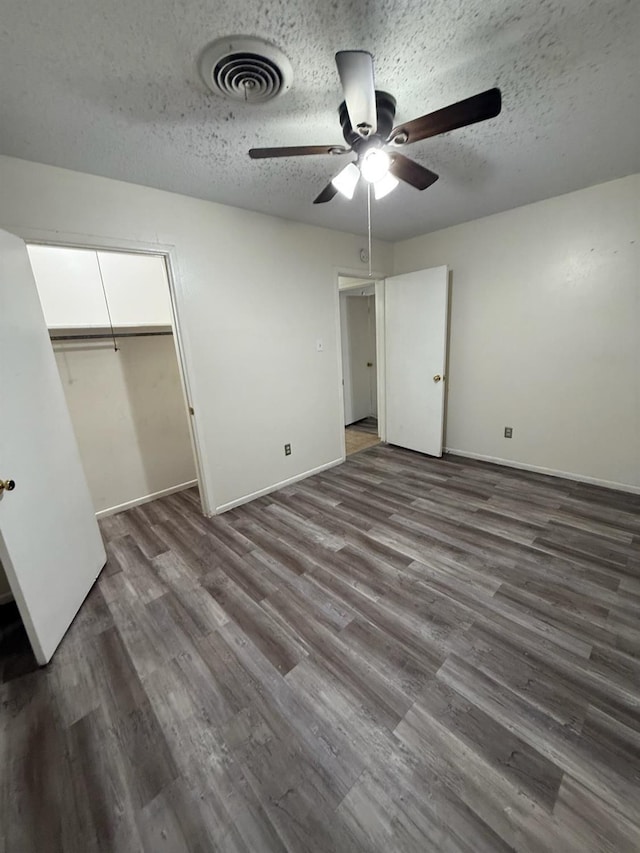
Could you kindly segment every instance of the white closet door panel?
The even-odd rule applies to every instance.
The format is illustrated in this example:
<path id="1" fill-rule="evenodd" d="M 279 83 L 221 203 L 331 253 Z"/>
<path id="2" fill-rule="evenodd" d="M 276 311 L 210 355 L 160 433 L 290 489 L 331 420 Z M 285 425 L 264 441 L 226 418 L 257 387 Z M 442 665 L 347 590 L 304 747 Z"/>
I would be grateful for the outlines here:
<path id="1" fill-rule="evenodd" d="M 170 296 L 164 259 L 160 256 L 127 254 L 99 251 L 98 255 L 112 320 L 114 326 L 171 325 L 172 321 Z"/>
<path id="2" fill-rule="evenodd" d="M 0 429 L 0 478 L 15 480 L 15 489 L 0 494 L 0 556 L 38 662 L 44 665 L 51 657 L 106 561 L 106 557 L 80 458 L 60 378 L 36 290 L 24 243 L 12 235 L 0 230 L 0 387 L 2 391 L 2 425 Z"/>
<path id="3" fill-rule="evenodd" d="M 108 325 L 108 316 L 101 284 L 96 252 L 92 250 L 86 250 L 47 246 L 31 245 L 27 249 L 46 323 L 51 328 L 86 327 Z"/>

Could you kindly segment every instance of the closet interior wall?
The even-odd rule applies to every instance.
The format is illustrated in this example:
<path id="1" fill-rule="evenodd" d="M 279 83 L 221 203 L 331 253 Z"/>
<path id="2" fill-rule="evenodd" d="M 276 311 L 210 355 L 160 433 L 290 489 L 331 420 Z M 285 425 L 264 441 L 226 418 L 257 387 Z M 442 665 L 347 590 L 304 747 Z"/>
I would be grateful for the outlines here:
<path id="1" fill-rule="evenodd" d="M 0 606 L 12 600 L 13 600 L 13 595 L 5 572 L 1 562 L 0 563 Z"/>
<path id="2" fill-rule="evenodd" d="M 96 513 L 102 516 L 195 484 L 196 472 L 189 427 L 172 328 L 171 302 L 164 258 L 160 256 L 31 245 L 28 250 Z"/>

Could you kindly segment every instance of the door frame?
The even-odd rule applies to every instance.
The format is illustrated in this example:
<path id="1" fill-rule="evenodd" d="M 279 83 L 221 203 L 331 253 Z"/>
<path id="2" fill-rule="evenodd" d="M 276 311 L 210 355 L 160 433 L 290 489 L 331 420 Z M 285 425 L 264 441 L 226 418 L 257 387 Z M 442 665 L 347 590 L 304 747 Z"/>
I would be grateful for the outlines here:
<path id="1" fill-rule="evenodd" d="M 88 235 L 24 228 L 10 230 L 28 245 L 38 245 L 99 251 L 110 251 L 133 254 L 162 256 L 164 260 L 170 297 L 174 343 L 178 367 L 196 472 L 202 511 L 205 516 L 211 515 L 215 506 L 213 496 L 209 492 L 203 472 L 206 460 L 198 425 L 197 413 L 198 409 L 190 376 L 191 354 L 187 336 L 182 326 L 179 309 L 184 291 L 179 270 L 179 261 L 176 245 L 94 235 Z"/>
<path id="2" fill-rule="evenodd" d="M 382 442 L 386 441 L 386 411 L 384 350 L 385 304 L 384 291 L 385 287 L 384 274 L 380 272 L 373 272 L 370 278 L 363 276 L 363 270 L 336 268 L 334 297 L 336 325 L 337 357 L 337 378 L 339 398 L 338 416 L 342 457 L 343 463 L 346 458 L 345 415 L 342 355 L 342 338 L 340 304 L 340 293 L 364 287 L 363 280 L 367 280 L 366 286 L 373 284 L 375 289 L 376 335 L 376 376 L 379 438 Z M 340 288 L 340 277 L 358 279 L 358 283 Z"/>

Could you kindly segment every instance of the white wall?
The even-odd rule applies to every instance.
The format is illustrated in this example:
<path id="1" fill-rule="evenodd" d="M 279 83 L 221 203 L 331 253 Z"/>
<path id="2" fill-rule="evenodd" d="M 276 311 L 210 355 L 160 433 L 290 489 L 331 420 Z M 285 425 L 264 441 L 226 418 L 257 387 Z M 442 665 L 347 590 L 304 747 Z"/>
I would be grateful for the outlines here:
<path id="1" fill-rule="evenodd" d="M 174 247 L 172 255 L 178 282 L 177 299 L 202 458 L 206 498 L 211 509 L 226 506 L 279 483 L 341 459 L 343 445 L 337 350 L 337 272 L 357 273 L 364 268 L 359 259 L 364 238 L 299 224 L 157 190 L 0 156 L 0 226 L 27 239 L 85 243 L 122 248 L 163 245 Z M 372 250 L 376 273 L 390 272 L 393 247 L 376 241 Z M 284 457 L 283 443 L 292 443 L 293 455 Z M 319 338 L 325 343 L 322 353 L 315 348 Z"/>
<path id="2" fill-rule="evenodd" d="M 171 303 L 164 258 L 158 256 L 129 254 L 99 251 L 97 254 L 111 320 L 114 326 L 124 327 L 149 325 L 153 326 L 172 325 Z"/>
<path id="3" fill-rule="evenodd" d="M 395 274 L 447 263 L 452 271 L 452 292 L 446 447 L 455 451 L 522 464 L 640 489 L 640 176 L 636 175 L 475 221 L 394 245 Z M 503 439 L 503 426 L 513 426 L 513 439 Z"/>
<path id="4" fill-rule="evenodd" d="M 29 257 L 46 323 L 50 329 L 80 327 L 104 327 L 109 325 L 109 314 L 102 287 L 97 251 L 33 245 L 27 247 Z"/>
<path id="5" fill-rule="evenodd" d="M 169 336 L 138 338 L 119 338 L 117 353 L 109 341 L 55 342 L 54 349 L 84 469 L 96 512 L 104 512 L 183 485 L 197 479 L 173 338 Z"/>

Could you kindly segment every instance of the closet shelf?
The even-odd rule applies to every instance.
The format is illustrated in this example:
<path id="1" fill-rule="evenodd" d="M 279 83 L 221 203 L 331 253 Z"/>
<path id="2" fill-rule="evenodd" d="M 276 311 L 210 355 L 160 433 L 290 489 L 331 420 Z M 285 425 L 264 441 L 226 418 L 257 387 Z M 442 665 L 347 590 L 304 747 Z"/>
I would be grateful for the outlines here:
<path id="1" fill-rule="evenodd" d="M 112 328 L 108 326 L 88 326 L 52 327 L 48 329 L 51 341 L 65 341 L 99 339 L 112 339 L 114 335 L 118 338 L 160 336 L 172 335 L 173 331 L 170 325 L 155 326 L 151 325 L 139 325 L 135 326 L 119 325 Z"/>

